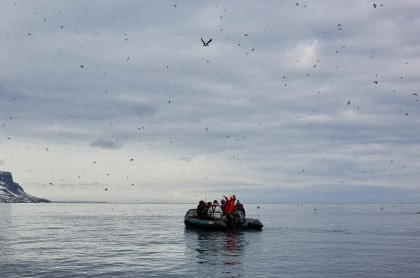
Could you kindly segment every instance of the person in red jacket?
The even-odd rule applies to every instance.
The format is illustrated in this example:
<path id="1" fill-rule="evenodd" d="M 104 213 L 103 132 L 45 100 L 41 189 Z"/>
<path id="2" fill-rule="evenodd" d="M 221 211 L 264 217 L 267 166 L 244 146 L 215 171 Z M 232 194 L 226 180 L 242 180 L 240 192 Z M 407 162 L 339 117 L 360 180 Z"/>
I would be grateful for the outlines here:
<path id="1" fill-rule="evenodd" d="M 235 207 L 235 199 L 236 201 L 235 195 L 231 195 L 233 196 L 229 196 L 231 197 L 229 198 L 225 196 L 223 197 L 227 200 L 226 201 L 225 213 L 228 214 L 232 215 L 234 213 Z"/>

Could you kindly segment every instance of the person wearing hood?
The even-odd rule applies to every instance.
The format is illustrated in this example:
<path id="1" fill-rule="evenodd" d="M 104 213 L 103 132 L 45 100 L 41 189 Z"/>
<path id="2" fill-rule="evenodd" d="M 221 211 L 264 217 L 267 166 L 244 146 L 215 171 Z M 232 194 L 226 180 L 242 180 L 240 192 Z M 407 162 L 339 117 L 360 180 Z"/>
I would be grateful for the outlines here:
<path id="1" fill-rule="evenodd" d="M 220 207 L 225 214 L 226 203 L 227 202 L 223 199 L 221 199 Z"/>
<path id="2" fill-rule="evenodd" d="M 243 212 L 244 218 L 245 216 L 245 210 L 243 204 L 239 202 L 241 201 L 237 200 L 236 203 L 235 207 L 235 211 L 239 211 Z"/>
<path id="3" fill-rule="evenodd" d="M 219 205 L 217 200 L 214 200 L 213 204 L 212 205 L 208 210 L 207 214 L 209 218 L 215 220 L 222 219 L 223 213 L 223 212 Z"/>
<path id="4" fill-rule="evenodd" d="M 199 203 L 199 205 L 197 207 L 197 214 L 198 218 L 203 219 L 207 218 L 206 217 L 206 204 L 202 199 Z"/>

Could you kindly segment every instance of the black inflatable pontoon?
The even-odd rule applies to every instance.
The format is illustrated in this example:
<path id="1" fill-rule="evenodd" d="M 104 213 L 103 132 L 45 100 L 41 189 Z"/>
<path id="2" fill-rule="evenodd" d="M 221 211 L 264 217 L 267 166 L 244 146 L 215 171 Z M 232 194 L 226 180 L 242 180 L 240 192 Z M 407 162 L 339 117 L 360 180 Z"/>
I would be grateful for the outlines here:
<path id="1" fill-rule="evenodd" d="M 232 229 L 243 230 L 247 229 L 262 230 L 263 224 L 257 219 L 244 218 L 242 212 L 234 212 L 233 219 L 229 220 L 221 220 L 223 219 L 218 220 L 202 219 L 198 218 L 196 209 L 191 209 L 187 211 L 187 212 L 184 218 L 185 227 L 194 229 L 215 230 L 227 230 Z"/>

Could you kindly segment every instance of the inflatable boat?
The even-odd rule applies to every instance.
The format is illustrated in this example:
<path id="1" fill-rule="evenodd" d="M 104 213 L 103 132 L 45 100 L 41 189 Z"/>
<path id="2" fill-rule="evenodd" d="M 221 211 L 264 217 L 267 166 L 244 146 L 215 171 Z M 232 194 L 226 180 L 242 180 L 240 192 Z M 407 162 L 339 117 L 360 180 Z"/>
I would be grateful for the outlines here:
<path id="1" fill-rule="evenodd" d="M 198 218 L 196 209 L 189 209 L 185 215 L 184 220 L 185 226 L 192 229 L 215 230 L 245 230 L 247 229 L 260 230 L 263 228 L 263 224 L 257 219 L 245 218 L 243 213 L 238 211 L 234 213 L 230 219 L 218 219 L 220 220 L 202 219 Z"/>

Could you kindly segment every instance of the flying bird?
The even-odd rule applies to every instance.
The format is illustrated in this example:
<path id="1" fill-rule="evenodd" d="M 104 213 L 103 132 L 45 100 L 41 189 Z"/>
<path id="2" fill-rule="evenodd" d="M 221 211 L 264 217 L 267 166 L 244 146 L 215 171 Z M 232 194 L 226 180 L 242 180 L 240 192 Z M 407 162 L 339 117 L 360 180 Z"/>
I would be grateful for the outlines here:
<path id="1" fill-rule="evenodd" d="M 209 46 L 209 43 L 213 40 L 211 39 L 207 42 L 204 41 L 202 37 L 201 40 L 203 44 L 203 46 Z"/>

